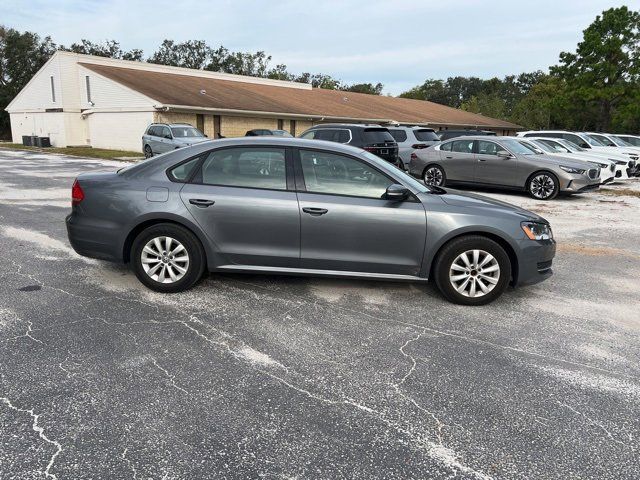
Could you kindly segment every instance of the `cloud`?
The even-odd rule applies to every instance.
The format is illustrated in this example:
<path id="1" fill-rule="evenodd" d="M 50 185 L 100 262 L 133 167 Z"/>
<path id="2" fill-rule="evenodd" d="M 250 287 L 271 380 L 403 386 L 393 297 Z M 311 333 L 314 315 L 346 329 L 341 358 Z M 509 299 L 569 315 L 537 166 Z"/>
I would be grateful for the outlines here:
<path id="1" fill-rule="evenodd" d="M 429 78 L 444 78 L 455 75 L 474 75 L 486 78 L 546 68 L 557 61 L 560 51 L 574 49 L 583 31 L 601 11 L 617 4 L 610 1 L 592 0 L 517 2 L 502 0 L 491 2 L 464 0 L 445 2 L 398 0 L 391 1 L 371 0 L 290 0 L 271 2 L 257 0 L 204 2 L 193 0 L 158 0 L 151 2 L 128 0 L 65 0 L 53 2 L 43 0 L 15 1 L 0 0 L 4 25 L 52 36 L 55 42 L 67 45 L 84 38 L 96 41 L 116 38 L 125 49 L 142 48 L 149 56 L 165 38 L 177 40 L 202 39 L 213 46 L 223 45 L 230 49 L 249 51 L 262 50 L 273 56 L 272 64 L 285 63 L 294 72 L 324 72 L 348 82 L 383 82 L 387 93 L 396 94 Z"/>

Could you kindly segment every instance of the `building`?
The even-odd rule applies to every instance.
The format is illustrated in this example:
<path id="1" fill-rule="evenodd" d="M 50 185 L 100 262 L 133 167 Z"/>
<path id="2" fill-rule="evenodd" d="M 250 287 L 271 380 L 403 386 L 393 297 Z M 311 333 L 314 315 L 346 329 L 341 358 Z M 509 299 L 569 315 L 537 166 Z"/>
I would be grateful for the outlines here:
<path id="1" fill-rule="evenodd" d="M 105 58 L 58 51 L 40 70 L 6 108 L 10 115 L 13 142 L 21 143 L 23 135 L 49 136 L 53 146 L 87 146 L 137 151 L 141 149 L 140 137 L 151 122 L 186 122 L 198 127 L 211 138 L 241 136 L 248 130 L 256 128 L 284 129 L 296 136 L 314 124 L 326 122 L 388 123 L 427 126 L 437 129 L 458 128 L 477 128 L 495 131 L 499 134 L 511 134 L 521 127 L 511 123 L 425 101 L 313 88 L 307 84 Z"/>

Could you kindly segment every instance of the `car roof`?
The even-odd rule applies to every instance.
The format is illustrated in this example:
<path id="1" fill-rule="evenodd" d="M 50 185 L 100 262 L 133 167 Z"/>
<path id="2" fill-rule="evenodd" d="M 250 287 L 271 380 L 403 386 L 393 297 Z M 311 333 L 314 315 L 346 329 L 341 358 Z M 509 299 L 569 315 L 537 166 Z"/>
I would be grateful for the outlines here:
<path id="1" fill-rule="evenodd" d="M 446 140 L 443 142 L 449 142 L 459 140 L 474 140 L 493 141 L 497 141 L 505 139 L 524 140 L 524 138 L 513 137 L 501 136 L 474 135 L 465 135 L 463 136 L 454 137 Z"/>
<path id="2" fill-rule="evenodd" d="M 149 125 L 152 126 L 166 126 L 171 127 L 186 126 L 193 127 L 193 125 L 186 123 L 168 123 L 156 122 L 158 123 L 153 123 Z"/>
<path id="3" fill-rule="evenodd" d="M 340 127 L 341 128 L 387 128 L 387 126 L 383 126 L 378 124 L 362 124 L 340 123 L 323 123 L 325 124 L 320 124 L 310 127 L 310 129 L 329 127 L 334 128 Z"/>

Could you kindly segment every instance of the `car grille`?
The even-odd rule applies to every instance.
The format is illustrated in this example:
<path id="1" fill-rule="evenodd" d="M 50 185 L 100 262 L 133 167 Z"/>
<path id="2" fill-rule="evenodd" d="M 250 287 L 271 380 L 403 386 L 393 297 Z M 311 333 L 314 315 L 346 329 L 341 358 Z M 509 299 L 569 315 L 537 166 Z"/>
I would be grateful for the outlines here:
<path id="1" fill-rule="evenodd" d="M 629 160 L 628 167 L 632 169 L 635 167 L 636 163 L 635 161 L 631 160 L 630 162 Z"/>
<path id="2" fill-rule="evenodd" d="M 599 174 L 599 169 L 591 169 L 588 171 L 588 175 L 590 179 L 594 179 L 598 178 Z"/>

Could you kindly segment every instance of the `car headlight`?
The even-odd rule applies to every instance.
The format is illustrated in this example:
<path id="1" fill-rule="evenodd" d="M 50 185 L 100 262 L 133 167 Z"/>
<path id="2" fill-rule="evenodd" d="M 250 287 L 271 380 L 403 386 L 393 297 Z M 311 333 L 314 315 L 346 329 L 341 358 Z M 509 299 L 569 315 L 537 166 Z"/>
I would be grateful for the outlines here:
<path id="1" fill-rule="evenodd" d="M 564 166 L 560 166 L 561 169 L 568 173 L 575 174 L 584 174 L 586 170 L 572 167 Z"/>
<path id="2" fill-rule="evenodd" d="M 529 239 L 539 241 L 544 240 L 548 240 L 553 239 L 553 234 L 551 228 L 549 224 L 534 222 L 522 222 L 521 226 L 524 232 Z"/>

